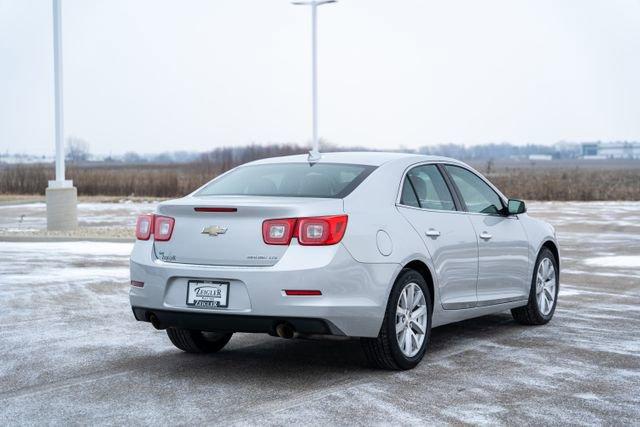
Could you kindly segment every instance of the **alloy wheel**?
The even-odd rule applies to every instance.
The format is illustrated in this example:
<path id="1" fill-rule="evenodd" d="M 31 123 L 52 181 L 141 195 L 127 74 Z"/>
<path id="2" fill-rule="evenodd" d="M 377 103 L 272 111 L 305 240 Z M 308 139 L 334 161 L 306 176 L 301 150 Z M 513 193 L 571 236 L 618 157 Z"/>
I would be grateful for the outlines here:
<path id="1" fill-rule="evenodd" d="M 396 336 L 399 347 L 403 354 L 407 357 L 414 357 L 421 349 L 425 339 L 427 330 L 427 308 L 425 298 L 421 288 L 418 284 L 411 282 L 404 287 L 398 300 L 396 311 Z"/>
<path id="2" fill-rule="evenodd" d="M 543 258 L 538 267 L 536 279 L 536 296 L 539 308 L 542 315 L 547 316 L 552 311 L 556 297 L 556 275 L 554 266 L 552 262 L 549 258 Z"/>

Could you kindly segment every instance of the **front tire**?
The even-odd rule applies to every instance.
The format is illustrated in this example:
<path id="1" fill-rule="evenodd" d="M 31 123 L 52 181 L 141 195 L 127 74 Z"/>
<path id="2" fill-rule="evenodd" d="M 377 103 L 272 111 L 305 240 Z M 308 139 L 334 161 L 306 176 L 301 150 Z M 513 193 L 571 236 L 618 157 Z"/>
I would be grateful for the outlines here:
<path id="1" fill-rule="evenodd" d="M 559 289 L 559 272 L 558 263 L 554 255 L 549 249 L 545 247 L 540 252 L 537 259 L 533 275 L 528 304 L 523 307 L 519 307 L 511 310 L 512 315 L 517 322 L 526 325 L 542 325 L 548 323 L 552 318 L 556 308 Z"/>
<path id="2" fill-rule="evenodd" d="M 188 353 L 205 354 L 219 352 L 229 341 L 233 334 L 231 333 L 218 333 L 181 329 L 171 327 L 167 329 L 167 334 L 173 345 L 179 349 Z"/>
<path id="3" fill-rule="evenodd" d="M 421 274 L 414 270 L 404 269 L 400 274 L 391 291 L 381 329 L 377 338 L 362 338 L 361 342 L 365 353 L 370 364 L 377 368 L 393 370 L 406 370 L 414 368 L 422 359 L 428 346 L 431 328 L 432 301 L 425 280 Z"/>

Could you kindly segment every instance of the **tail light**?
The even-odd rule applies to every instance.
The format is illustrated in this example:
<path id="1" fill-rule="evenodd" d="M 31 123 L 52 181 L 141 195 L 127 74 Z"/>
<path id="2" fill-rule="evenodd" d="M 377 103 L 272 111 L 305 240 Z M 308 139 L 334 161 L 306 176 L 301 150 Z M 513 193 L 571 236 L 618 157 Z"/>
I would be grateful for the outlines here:
<path id="1" fill-rule="evenodd" d="M 136 238 L 139 240 L 148 240 L 153 232 L 154 215 L 140 215 L 137 220 L 136 225 Z"/>
<path id="2" fill-rule="evenodd" d="M 157 241 L 166 241 L 170 240 L 173 230 L 175 222 L 174 218 L 163 216 L 156 215 L 154 225 L 154 239 Z"/>
<path id="3" fill-rule="evenodd" d="M 267 220 L 263 222 L 262 233 L 263 231 L 263 239 L 266 244 L 275 245 L 289 245 L 295 231 L 296 219 L 276 219 L 274 220 Z"/>
<path id="4" fill-rule="evenodd" d="M 311 218 L 301 218 L 298 222 L 298 240 L 301 245 L 333 245 L 339 243 L 344 235 L 346 228 L 348 217 L 346 214 L 339 216 L 334 216 Z"/>
<path id="5" fill-rule="evenodd" d="M 175 222 L 174 218 L 151 214 L 145 214 L 138 217 L 136 224 L 136 238 L 140 240 L 149 240 L 153 234 L 155 241 L 166 241 L 170 240 L 173 230 Z"/>
<path id="6" fill-rule="evenodd" d="M 267 220 L 263 222 L 263 239 L 266 244 L 275 245 L 289 245 L 292 238 L 297 237 L 299 244 L 307 246 L 312 246 L 333 245 L 339 243 L 342 239 L 346 230 L 348 219 L 348 215 L 340 215 L 338 216 L 331 216 Z"/>

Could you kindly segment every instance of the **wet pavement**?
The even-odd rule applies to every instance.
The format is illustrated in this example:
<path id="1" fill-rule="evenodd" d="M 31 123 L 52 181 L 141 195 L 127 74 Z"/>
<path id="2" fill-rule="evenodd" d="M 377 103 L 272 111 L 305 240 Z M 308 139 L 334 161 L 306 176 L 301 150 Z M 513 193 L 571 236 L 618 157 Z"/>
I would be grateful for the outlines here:
<path id="1" fill-rule="evenodd" d="M 225 349 L 214 356 L 197 356 L 181 353 L 172 346 L 165 334 L 133 319 L 128 302 L 128 242 L 0 242 L 0 424 L 183 424 L 199 422 L 214 424 L 348 424 L 353 425 L 449 423 L 454 424 L 580 424 L 637 425 L 640 416 L 640 202 L 577 203 L 542 202 L 530 204 L 530 215 L 548 219 L 557 227 L 563 262 L 559 305 L 552 323 L 539 327 L 525 327 L 514 322 L 508 312 L 435 328 L 426 358 L 415 370 L 404 372 L 379 371 L 367 368 L 358 342 L 285 340 L 262 335 L 236 334 Z M 104 207 L 122 213 L 120 222 L 96 207 L 93 216 L 103 226 L 123 227 L 130 225 L 128 212 L 149 208 L 145 206 Z M 0 211 L 0 225 L 15 227 L 8 217 Z"/>

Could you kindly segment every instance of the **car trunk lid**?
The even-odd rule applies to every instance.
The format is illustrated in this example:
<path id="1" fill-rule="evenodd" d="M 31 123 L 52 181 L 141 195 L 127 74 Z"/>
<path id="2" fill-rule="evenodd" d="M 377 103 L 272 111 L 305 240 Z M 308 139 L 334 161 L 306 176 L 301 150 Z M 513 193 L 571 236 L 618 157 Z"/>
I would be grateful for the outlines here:
<path id="1" fill-rule="evenodd" d="M 297 198 L 241 196 L 205 196 L 203 197 L 192 197 L 161 203 L 158 208 L 158 213 L 175 219 L 173 234 L 168 242 L 154 242 L 154 250 L 157 258 L 169 263 L 229 266 L 271 266 L 277 264 L 289 246 L 269 245 L 264 243 L 262 235 L 262 224 L 264 220 L 340 214 L 343 210 L 343 199 Z"/>

